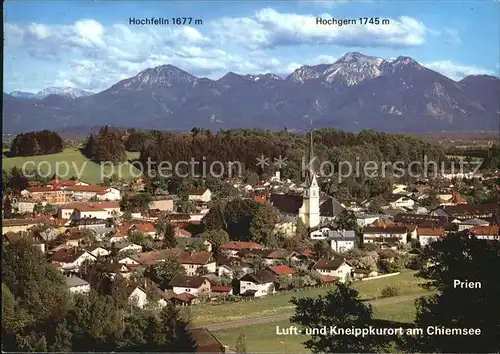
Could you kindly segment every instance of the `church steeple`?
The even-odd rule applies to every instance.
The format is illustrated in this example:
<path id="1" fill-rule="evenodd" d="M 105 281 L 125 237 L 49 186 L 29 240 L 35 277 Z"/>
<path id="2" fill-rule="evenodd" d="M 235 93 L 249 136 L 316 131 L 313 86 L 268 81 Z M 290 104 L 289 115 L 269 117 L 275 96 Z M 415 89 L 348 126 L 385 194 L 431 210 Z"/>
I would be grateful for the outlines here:
<path id="1" fill-rule="evenodd" d="M 305 171 L 306 175 L 305 186 L 303 196 L 303 204 L 299 211 L 299 215 L 308 228 L 312 228 L 318 226 L 320 223 L 320 212 L 319 207 L 320 205 L 319 188 L 317 181 L 313 161 L 314 163 L 313 136 L 313 131 L 312 128 L 310 132 L 309 153 L 309 162 L 307 170 Z"/>

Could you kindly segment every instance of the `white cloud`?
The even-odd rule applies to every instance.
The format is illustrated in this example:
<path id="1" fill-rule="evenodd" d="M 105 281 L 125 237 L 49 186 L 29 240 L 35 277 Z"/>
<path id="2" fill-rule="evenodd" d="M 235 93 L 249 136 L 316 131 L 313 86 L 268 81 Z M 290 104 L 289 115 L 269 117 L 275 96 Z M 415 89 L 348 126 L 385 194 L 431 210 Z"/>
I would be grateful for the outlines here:
<path id="1" fill-rule="evenodd" d="M 334 25 L 316 25 L 316 16 L 310 15 L 302 15 L 291 13 L 282 13 L 270 8 L 265 8 L 252 17 L 226 18 L 216 21 L 215 36 L 221 43 L 228 43 L 235 42 L 253 49 L 262 48 L 274 48 L 280 46 L 288 46 L 304 44 L 332 44 L 355 47 L 386 47 L 395 48 L 417 46 L 425 43 L 425 35 L 430 31 L 422 22 L 410 17 L 402 16 L 398 19 L 390 19 L 390 25 L 363 25 L 359 24 L 338 26 Z M 333 18 L 329 14 L 323 14 L 322 18 Z"/>
<path id="2" fill-rule="evenodd" d="M 437 61 L 426 63 L 422 63 L 422 65 L 433 70 L 437 71 L 450 78 L 454 80 L 460 80 L 465 77 L 471 75 L 483 75 L 481 74 L 490 75 L 495 75 L 491 70 L 489 70 L 475 66 L 470 66 L 466 65 L 456 64 L 449 60 L 443 60 L 441 61 Z"/>

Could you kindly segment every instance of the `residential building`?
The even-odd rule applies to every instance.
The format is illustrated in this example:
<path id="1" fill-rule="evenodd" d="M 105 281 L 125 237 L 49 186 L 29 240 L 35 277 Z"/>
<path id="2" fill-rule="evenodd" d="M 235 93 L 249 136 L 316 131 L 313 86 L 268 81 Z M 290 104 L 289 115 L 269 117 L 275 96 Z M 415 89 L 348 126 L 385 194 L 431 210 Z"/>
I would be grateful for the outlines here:
<path id="1" fill-rule="evenodd" d="M 149 209 L 152 210 L 159 210 L 168 212 L 172 212 L 174 208 L 174 205 L 173 198 L 168 196 L 152 196 L 152 199 L 149 205 Z"/>
<path id="2" fill-rule="evenodd" d="M 74 248 L 65 248 L 59 250 L 52 255 L 51 259 L 52 263 L 57 263 L 61 265 L 63 269 L 71 270 L 72 269 L 77 269 L 86 261 L 95 261 L 96 257 L 92 254 L 85 250 Z"/>
<path id="3" fill-rule="evenodd" d="M 90 284 L 86 281 L 78 277 L 74 276 L 67 276 L 66 278 L 66 282 L 70 292 L 74 293 L 78 293 L 81 294 L 90 292 L 91 290 Z"/>
<path id="4" fill-rule="evenodd" d="M 383 243 L 388 241 L 403 244 L 407 244 L 407 235 L 408 229 L 404 226 L 373 227 L 369 226 L 363 229 L 363 243 Z"/>
<path id="5" fill-rule="evenodd" d="M 475 218 L 474 218 L 472 219 L 471 219 L 463 221 L 459 224 L 458 225 L 458 231 L 461 231 L 473 228 L 473 227 L 480 226 L 485 227 L 490 225 L 491 224 L 487 221 Z"/>
<path id="6" fill-rule="evenodd" d="M 209 273 L 216 273 L 216 263 L 211 252 L 196 252 L 182 251 L 179 255 L 180 262 L 184 267 L 186 271 L 186 274 L 192 276 L 196 274 L 198 268 L 202 267 L 206 268 Z"/>
<path id="7" fill-rule="evenodd" d="M 499 225 L 493 225 L 491 226 L 474 226 L 474 227 L 470 229 L 471 234 L 476 236 L 478 239 L 495 240 L 500 240 Z"/>
<path id="8" fill-rule="evenodd" d="M 445 232 L 444 228 L 434 228 L 422 227 L 418 227 L 417 230 L 418 236 L 418 240 L 421 246 L 424 247 L 432 242 L 436 241 L 444 237 L 445 233 Z"/>
<path id="9" fill-rule="evenodd" d="M 296 273 L 296 271 L 290 267 L 286 265 L 279 265 L 277 266 L 276 266 L 269 268 L 276 276 L 291 276 Z"/>
<path id="10" fill-rule="evenodd" d="M 177 294 L 188 293 L 195 296 L 198 296 L 205 293 L 209 293 L 211 290 L 211 283 L 207 278 L 198 276 L 190 276 L 176 275 L 169 284 L 169 287 L 172 288 L 173 292 Z"/>
<path id="11" fill-rule="evenodd" d="M 275 293 L 275 286 L 274 284 L 277 280 L 277 275 L 270 270 L 266 269 L 253 273 L 249 273 L 243 276 L 240 280 L 240 294 L 244 296 L 248 296 L 259 297 Z"/>
<path id="12" fill-rule="evenodd" d="M 354 247 L 356 242 L 356 235 L 354 230 L 338 230 L 336 231 L 330 231 L 328 234 L 328 239 L 330 243 L 332 250 L 338 253 L 343 253 L 355 248 Z"/>
<path id="13" fill-rule="evenodd" d="M 212 194 L 209 188 L 199 188 L 197 189 L 192 189 L 188 191 L 188 196 L 189 200 L 200 202 L 204 202 L 206 203 L 211 201 L 211 198 Z"/>
<path id="14" fill-rule="evenodd" d="M 313 265 L 313 269 L 317 271 L 322 275 L 326 275 L 336 277 L 338 278 L 340 282 L 345 282 L 348 277 L 350 277 L 354 268 L 349 264 L 342 258 L 337 258 L 332 260 L 326 259 L 321 259 Z"/>
<path id="15" fill-rule="evenodd" d="M 229 256 L 233 256 L 237 254 L 239 251 L 244 250 L 263 250 L 264 246 L 254 242 L 231 241 L 230 241 L 219 246 L 219 249 Z"/>

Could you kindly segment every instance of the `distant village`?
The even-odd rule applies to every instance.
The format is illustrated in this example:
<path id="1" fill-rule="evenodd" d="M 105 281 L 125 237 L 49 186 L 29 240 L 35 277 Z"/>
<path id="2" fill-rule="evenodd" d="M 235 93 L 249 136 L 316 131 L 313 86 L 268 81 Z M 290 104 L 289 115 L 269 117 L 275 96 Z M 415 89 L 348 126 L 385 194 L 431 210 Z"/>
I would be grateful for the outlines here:
<path id="1" fill-rule="evenodd" d="M 131 185 L 118 184 L 114 186 L 91 185 L 83 181 L 55 179 L 44 185 L 31 185 L 19 194 L 9 196 L 14 219 L 2 218 L 3 242 L 9 244 L 25 238 L 46 254 L 48 263 L 65 274 L 69 290 L 76 293 L 89 292 L 92 287 L 83 270 L 87 264 L 99 262 L 98 271 L 111 279 L 120 276 L 128 280 L 129 301 L 140 307 L 147 306 L 152 288 L 158 296 L 155 301 L 164 305 L 169 301 L 182 305 L 190 305 L 202 301 L 215 301 L 236 297 L 250 298 L 267 296 L 280 291 L 312 286 L 326 286 L 340 282 L 380 276 L 398 271 L 409 264 L 425 245 L 445 237 L 450 233 L 467 230 L 478 238 L 499 241 L 499 201 L 469 205 L 460 192 L 468 186 L 454 176 L 441 177 L 438 189 L 424 178 L 412 184 L 394 184 L 390 195 L 377 213 L 368 212 L 371 199 L 361 203 L 345 200 L 341 201 L 320 192 L 315 173 L 310 170 L 303 184 L 298 185 L 289 180 L 281 180 L 279 171 L 268 180 L 254 185 L 236 181 L 226 181 L 239 191 L 239 198 L 270 204 L 279 211 L 280 219 L 273 231 L 285 237 L 294 237 L 300 224 L 307 232 L 308 249 L 272 249 L 256 242 L 228 241 L 218 244 L 202 238 L 204 221 L 212 206 L 212 191 L 206 187 L 188 190 L 188 199 L 194 206 L 193 211 L 186 213 L 175 212 L 176 195 L 154 195 L 143 210 L 125 214 L 121 208 L 122 188 L 140 194 L 145 182 L 139 179 Z M 147 276 L 147 271 L 173 258 L 179 261 L 185 270 L 160 285 Z M 438 206 L 430 209 L 421 202 L 434 193 Z M 495 189 L 494 177 L 473 176 Z M 167 245 L 166 236 L 175 239 L 175 246 Z M 171 235 L 164 231 L 166 224 L 170 226 Z M 144 239 L 151 241 L 145 248 Z"/>

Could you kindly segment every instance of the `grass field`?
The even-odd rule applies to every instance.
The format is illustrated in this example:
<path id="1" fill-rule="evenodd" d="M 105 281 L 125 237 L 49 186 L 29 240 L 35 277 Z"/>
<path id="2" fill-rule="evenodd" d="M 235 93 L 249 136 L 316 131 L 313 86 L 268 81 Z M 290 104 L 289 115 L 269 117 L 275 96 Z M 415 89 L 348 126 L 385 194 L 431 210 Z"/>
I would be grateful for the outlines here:
<path id="1" fill-rule="evenodd" d="M 276 336 L 276 325 L 285 328 L 292 324 L 287 320 L 276 322 L 215 331 L 214 334 L 223 344 L 229 346 L 233 351 L 238 337 L 243 331 L 246 338 L 247 351 L 252 352 L 293 353 L 306 353 L 308 352 L 301 343 L 309 338 L 304 335 Z M 415 319 L 416 309 L 413 300 L 400 303 L 387 305 L 374 306 L 374 318 L 408 323 L 412 323 Z"/>
<path id="2" fill-rule="evenodd" d="M 300 291 L 274 295 L 263 298 L 250 301 L 244 301 L 236 303 L 213 303 L 201 304 L 190 307 L 191 314 L 196 325 L 203 325 L 228 322 L 257 317 L 285 314 L 293 311 L 293 306 L 289 301 L 294 297 L 315 297 L 327 292 L 330 288 L 314 288 Z M 419 278 L 414 277 L 415 272 L 407 270 L 398 275 L 385 278 L 371 280 L 355 283 L 354 287 L 359 291 L 361 300 L 368 300 L 381 297 L 381 290 L 387 286 L 394 286 L 400 289 L 400 295 L 405 295 L 420 294 L 426 292 L 418 285 L 424 281 Z"/>
<path id="3" fill-rule="evenodd" d="M 35 171 L 36 169 L 44 175 L 48 175 L 50 177 L 57 172 L 56 168 L 59 166 L 58 175 L 62 178 L 78 177 L 83 181 L 92 184 L 99 184 L 101 181 L 101 166 L 98 164 L 89 160 L 76 148 L 67 148 L 62 152 L 57 154 L 33 156 L 29 157 L 7 157 L 3 156 L 2 163 L 2 169 L 9 171 L 15 166 L 21 169 L 24 164 L 27 172 Z M 133 166 L 128 161 L 114 168 L 116 176 L 126 179 L 134 177 L 137 178 L 139 171 Z M 112 166 L 102 165 L 103 176 L 108 176 L 111 171 Z M 134 159 L 138 157 L 138 153 L 127 153 L 128 159 Z"/>

